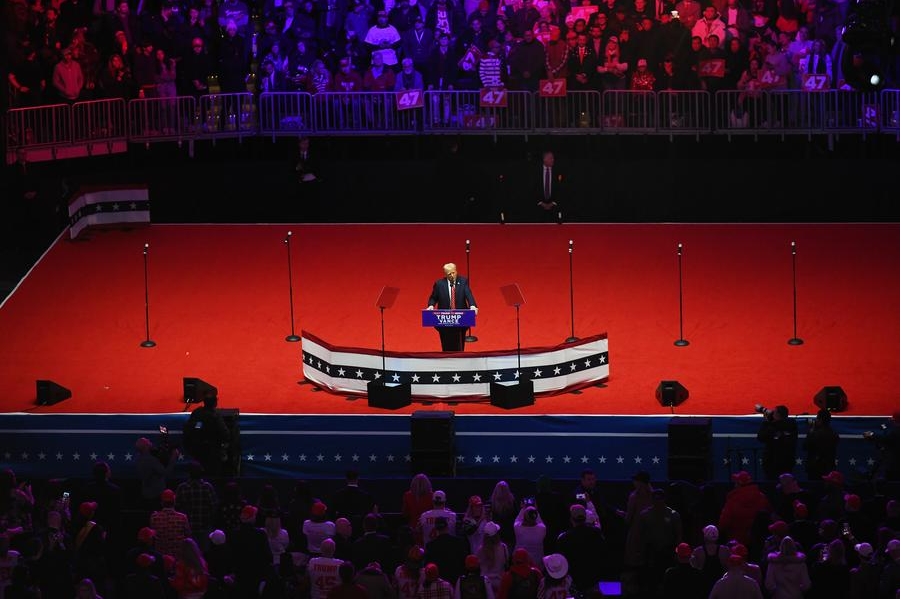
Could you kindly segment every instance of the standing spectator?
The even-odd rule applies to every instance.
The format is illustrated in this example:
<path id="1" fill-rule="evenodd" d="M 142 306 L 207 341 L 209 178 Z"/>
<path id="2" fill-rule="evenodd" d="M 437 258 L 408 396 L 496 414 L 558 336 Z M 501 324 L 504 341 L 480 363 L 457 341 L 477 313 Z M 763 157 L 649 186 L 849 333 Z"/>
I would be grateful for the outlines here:
<path id="1" fill-rule="evenodd" d="M 465 559 L 464 566 L 464 573 L 456 580 L 454 591 L 454 599 L 494 599 L 495 595 L 492 586 L 486 577 L 481 574 L 479 559 L 476 555 L 469 554 Z"/>
<path id="2" fill-rule="evenodd" d="M 542 561 L 545 574 L 539 584 L 537 599 L 564 599 L 574 596 L 572 585 L 572 579 L 568 573 L 568 563 L 565 557 L 558 553 L 553 553 L 543 557 Z"/>
<path id="3" fill-rule="evenodd" d="M 14 568 L 18 565 L 20 556 L 19 552 L 10 548 L 10 536 L 5 532 L 0 533 L 0 597 L 2 597 L 6 588 L 11 584 L 10 574 Z"/>
<path id="4" fill-rule="evenodd" d="M 503 575 L 507 569 L 510 555 L 508 545 L 502 541 L 499 534 L 500 528 L 496 523 L 489 521 L 485 525 L 481 544 L 476 553 L 479 560 L 480 571 L 489 582 L 494 595 L 498 595 Z"/>
<path id="5" fill-rule="evenodd" d="M 380 10 L 377 14 L 376 23 L 368 29 L 363 40 L 366 45 L 370 48 L 373 55 L 378 54 L 382 56 L 384 64 L 389 67 L 393 67 L 398 63 L 398 59 L 396 49 L 400 47 L 401 38 L 400 34 L 396 28 L 388 22 L 388 15 L 384 10 Z"/>
<path id="6" fill-rule="evenodd" d="M 693 549 L 690 562 L 692 566 L 702 572 L 704 589 L 702 594 L 709 594 L 717 580 L 725 574 L 728 566 L 728 560 L 731 554 L 729 547 L 719 543 L 720 534 L 718 528 L 713 524 L 703 527 L 703 543 Z"/>
<path id="7" fill-rule="evenodd" d="M 123 520 L 122 510 L 123 500 L 123 491 L 119 485 L 111 481 L 112 473 L 109 464 L 103 461 L 97 461 L 92 468 L 92 480 L 85 484 L 77 493 L 73 493 L 72 504 L 79 506 L 86 502 L 92 502 L 97 504 L 91 518 L 103 527 L 105 534 L 115 537 L 121 533 Z M 73 521 L 73 525 L 78 523 Z"/>
<path id="8" fill-rule="evenodd" d="M 709 595 L 709 599 L 763 599 L 763 595 L 757 582 L 745 574 L 744 568 L 745 560 L 741 555 L 730 555 L 727 559 L 727 569 L 724 575 L 715 582 Z"/>
<path id="9" fill-rule="evenodd" d="M 420 516 L 426 511 L 433 508 L 433 493 L 431 481 L 425 473 L 418 473 L 412 477 L 410 484 L 409 489 L 405 490 L 402 497 L 401 515 L 405 518 L 408 525 L 412 528 L 416 528 L 419 522 Z"/>
<path id="10" fill-rule="evenodd" d="M 778 552 L 768 553 L 765 580 L 765 587 L 769 591 L 771 599 L 802 599 L 811 585 L 807 567 L 805 554 L 799 551 L 792 537 L 787 536 L 782 539 Z"/>
<path id="11" fill-rule="evenodd" d="M 73 52 L 70 48 L 66 48 L 63 52 L 63 58 L 54 66 L 52 78 L 52 84 L 60 100 L 65 102 L 72 103 L 76 102 L 80 98 L 84 84 L 84 76 L 80 64 L 74 60 Z"/>
<path id="12" fill-rule="evenodd" d="M 135 468 L 140 481 L 141 505 L 148 514 L 158 506 L 161 495 L 168 485 L 168 480 L 173 474 L 180 451 L 174 447 L 170 449 L 155 447 L 147 437 L 140 437 L 135 443 L 136 456 L 135 461 Z"/>
<path id="13" fill-rule="evenodd" d="M 544 545 L 547 532 L 546 526 L 542 521 L 538 510 L 534 504 L 534 499 L 523 500 L 523 506 L 514 522 L 515 549 L 520 548 L 526 549 L 533 564 L 541 564 L 544 556 Z"/>
<path id="14" fill-rule="evenodd" d="M 328 508 L 323 502 L 317 502 L 312 505 L 309 516 L 303 523 L 302 527 L 302 531 L 306 538 L 305 550 L 311 555 L 315 556 L 321 553 L 321 545 L 327 539 L 333 539 L 335 535 L 335 523 L 328 519 L 327 512 Z"/>
<path id="15" fill-rule="evenodd" d="M 73 544 L 74 551 L 73 560 L 73 568 L 76 579 L 88 579 L 103 589 L 107 588 L 109 570 L 107 556 L 107 544 L 106 531 L 103 526 L 93 519 L 99 505 L 95 502 L 84 502 L 79 505 L 78 517 L 74 522 L 77 532 Z"/>
<path id="16" fill-rule="evenodd" d="M 414 61 L 410 58 L 403 58 L 401 62 L 401 70 L 395 78 L 395 82 L 394 91 L 420 90 L 424 90 L 424 81 L 421 72 L 415 69 Z"/>
<path id="17" fill-rule="evenodd" d="M 402 56 L 412 60 L 415 69 L 421 73 L 425 73 L 432 50 L 435 44 L 435 37 L 430 29 L 426 28 L 422 16 L 416 16 L 412 28 L 402 34 L 401 47 Z"/>
<path id="18" fill-rule="evenodd" d="M 682 542 L 677 545 L 675 549 L 676 560 L 674 565 L 670 567 L 664 572 L 663 585 L 663 597 L 674 597 L 678 596 L 691 597 L 704 597 L 704 586 L 703 575 L 700 570 L 691 565 L 692 547 L 687 543 Z M 632 589 L 633 593 L 641 592 L 637 580 Z"/>
<path id="19" fill-rule="evenodd" d="M 500 526 L 500 533 L 501 539 L 505 541 L 509 547 L 515 543 L 513 524 L 519 509 L 516 498 L 511 489 L 509 483 L 503 480 L 496 483 L 489 500 L 491 508 L 491 512 L 490 516 L 491 520 Z"/>
<path id="20" fill-rule="evenodd" d="M 278 566 L 290 543 L 290 539 L 287 531 L 282 525 L 281 517 L 276 513 L 270 513 L 265 518 L 263 530 L 265 531 L 273 558 L 273 565 Z"/>
<path id="21" fill-rule="evenodd" d="M 356 469 L 350 469 L 345 472 L 345 484 L 332 495 L 329 501 L 330 513 L 333 517 L 345 517 L 351 520 L 355 525 L 359 526 L 364 516 L 372 512 L 375 505 L 374 497 L 371 493 L 360 486 L 360 475 Z M 366 84 L 364 79 L 364 89 Z"/>
<path id="22" fill-rule="evenodd" d="M 546 54 L 544 45 L 535 38 L 532 28 L 524 30 L 521 41 L 510 50 L 507 59 L 509 70 L 509 79 L 510 88 L 514 90 L 537 91 L 540 80 L 546 77 Z"/>
<path id="23" fill-rule="evenodd" d="M 247 504 L 241 511 L 239 528 L 233 533 L 227 535 L 227 541 L 234 559 L 235 590 L 238 597 L 245 598 L 257 597 L 260 584 L 272 573 L 272 559 L 271 552 L 265 532 L 256 527 L 257 507 Z M 312 599 L 324 599 L 314 595 Z"/>
<path id="24" fill-rule="evenodd" d="M 436 490 L 432 495 L 432 509 L 422 512 L 417 522 L 416 528 L 420 537 L 426 544 L 438 535 L 435 531 L 436 523 L 439 518 L 443 518 L 446 522 L 448 531 L 452 534 L 456 534 L 456 513 L 445 506 L 447 501 L 445 492 L 441 490 Z"/>
<path id="25" fill-rule="evenodd" d="M 419 545 L 413 545 L 407 552 L 404 562 L 395 569 L 394 574 L 393 581 L 397 595 L 397 599 L 417 599 L 425 581 L 425 571 L 423 567 L 424 551 Z"/>
<path id="26" fill-rule="evenodd" d="M 452 599 L 454 591 L 453 586 L 446 580 L 440 576 L 440 572 L 438 566 L 433 563 L 428 563 L 424 569 L 424 579 L 417 595 L 417 599 Z"/>
<path id="27" fill-rule="evenodd" d="M 205 473 L 214 478 L 223 474 L 227 455 L 226 447 L 230 437 L 230 432 L 227 425 L 218 410 L 218 397 L 215 391 L 209 390 L 204 393 L 202 405 L 193 410 L 183 426 L 183 436 L 185 449 L 188 455 L 202 465 Z M 236 91 L 227 89 L 223 83 L 223 92 Z"/>
<path id="28" fill-rule="evenodd" d="M 665 571 L 674 564 L 674 550 L 683 539 L 682 523 L 681 514 L 667 505 L 665 492 L 661 489 L 655 489 L 652 493 L 652 505 L 641 512 L 639 516 L 640 537 L 643 549 L 644 574 L 642 577 L 645 589 L 653 595 L 661 590 Z"/>
<path id="29" fill-rule="evenodd" d="M 321 554 L 309 560 L 307 567 L 310 580 L 310 599 L 327 599 L 329 592 L 339 583 L 339 568 L 344 561 L 334 557 L 335 549 L 335 542 L 331 539 L 324 539 L 321 544 Z"/>
<path id="30" fill-rule="evenodd" d="M 789 409 L 784 405 L 778 405 L 772 410 L 763 409 L 764 420 L 758 430 L 757 438 L 764 446 L 762 459 L 764 472 L 767 480 L 774 481 L 784 472 L 792 472 L 795 465 L 796 450 L 798 433 L 796 421 L 789 418 Z"/>
<path id="31" fill-rule="evenodd" d="M 772 513 L 772 507 L 768 498 L 753 481 L 750 474 L 743 470 L 732 475 L 734 486 L 728 493 L 719 517 L 718 527 L 722 535 L 727 539 L 734 540 L 746 545 L 751 543 L 751 531 L 752 525 L 759 512 Z"/>
<path id="32" fill-rule="evenodd" d="M 191 536 L 191 528 L 187 515 L 175 509 L 176 493 L 170 489 L 165 489 L 160 496 L 161 509 L 154 512 L 150 515 L 150 527 L 156 531 L 156 547 L 164 556 L 168 555 L 175 557 L 179 553 L 183 539 Z"/>
<path id="33" fill-rule="evenodd" d="M 33 566 L 43 597 L 47 598 L 59 596 L 68 597 L 72 595 L 74 587 L 74 583 L 71 566 L 72 562 L 73 538 L 64 525 L 60 512 L 50 510 L 47 514 L 46 526 L 39 537 L 42 547 L 42 551 Z"/>
<path id="34" fill-rule="evenodd" d="M 504 574 L 501 580 L 500 588 L 497 594 L 497 599 L 537 599 L 542 577 L 541 569 L 531 564 L 527 551 L 523 549 L 518 549 L 513 552 L 510 568 Z"/>
<path id="35" fill-rule="evenodd" d="M 355 581 L 355 570 L 351 562 L 344 561 L 338 566 L 338 583 L 327 592 L 326 599 L 369 599 L 367 589 Z"/>
<path id="36" fill-rule="evenodd" d="M 463 572 L 465 559 L 469 552 L 469 544 L 467 540 L 457 536 L 451 532 L 449 520 L 444 517 L 436 517 L 434 523 L 433 538 L 425 544 L 425 560 L 436 565 L 448 581 L 457 579 Z"/>
<path id="37" fill-rule="evenodd" d="M 153 567 L 157 562 L 157 558 L 148 553 L 141 553 L 133 560 L 135 570 L 126 575 L 124 583 L 124 595 L 130 599 L 167 599 L 168 581 L 164 580 L 154 572 Z"/>
<path id="38" fill-rule="evenodd" d="M 125 64 L 121 55 L 117 53 L 113 53 L 107 60 L 107 64 L 105 68 L 101 70 L 99 77 L 99 95 L 103 98 L 122 98 L 128 100 L 137 96 L 137 90 L 132 75 L 131 71 Z"/>
<path id="39" fill-rule="evenodd" d="M 175 506 L 178 511 L 185 513 L 191 526 L 192 536 L 204 553 L 209 548 L 209 534 L 214 528 L 214 521 L 218 504 L 218 497 L 215 489 L 212 484 L 203 478 L 204 473 L 203 466 L 198 461 L 191 461 L 188 465 L 188 472 L 189 478 L 178 485 L 175 490 L 176 498 Z"/>
<path id="40" fill-rule="evenodd" d="M 14 63 L 8 74 L 9 85 L 14 89 L 13 107 L 24 107 L 37 106 L 43 103 L 44 92 L 46 88 L 46 79 L 43 68 L 40 63 L 36 49 L 27 39 L 20 42 L 24 59 Z"/>
<path id="41" fill-rule="evenodd" d="M 219 79 L 220 87 L 223 93 L 239 93 L 246 92 L 246 78 L 249 64 L 245 38 L 239 34 L 238 25 L 231 19 L 225 27 L 225 34 L 220 41 L 219 48 Z"/>
<path id="42" fill-rule="evenodd" d="M 824 408 L 819 410 L 802 444 L 803 448 L 807 454 L 805 463 L 808 480 L 819 481 L 825 475 L 835 469 L 839 436 L 831 426 L 831 412 Z"/>
<path id="43" fill-rule="evenodd" d="M 855 544 L 854 549 L 859 559 L 859 565 L 851 569 L 849 575 L 849 586 L 848 599 L 871 599 L 878 596 L 879 589 L 880 569 L 873 547 L 870 543 L 865 542 Z"/>
<path id="44" fill-rule="evenodd" d="M 562 554 L 569 564 L 569 572 L 573 580 L 573 588 L 579 593 L 587 593 L 596 588 L 602 577 L 603 560 L 606 553 L 606 546 L 604 536 L 599 527 L 587 525 L 587 514 L 585 506 L 581 504 L 573 504 L 570 509 L 570 519 L 571 527 L 559 535 L 556 546 L 556 552 Z"/>
<path id="45" fill-rule="evenodd" d="M 363 535 L 352 543 L 351 550 L 352 561 L 357 569 L 361 570 L 374 562 L 379 563 L 382 570 L 393 573 L 398 564 L 394 558 L 394 551 L 390 537 L 378 532 L 379 518 L 375 513 L 369 513 L 362 520 Z"/>
<path id="46" fill-rule="evenodd" d="M 180 545 L 175 564 L 175 573 L 170 582 L 176 592 L 178 599 L 203 599 L 209 585 L 209 574 L 206 562 L 196 542 L 191 538 L 184 538 Z"/>

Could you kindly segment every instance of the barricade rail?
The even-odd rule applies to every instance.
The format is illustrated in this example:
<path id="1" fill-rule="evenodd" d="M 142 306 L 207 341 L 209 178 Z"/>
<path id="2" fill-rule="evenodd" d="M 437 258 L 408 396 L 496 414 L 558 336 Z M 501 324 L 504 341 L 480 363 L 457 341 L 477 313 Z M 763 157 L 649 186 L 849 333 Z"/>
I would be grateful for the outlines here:
<path id="1" fill-rule="evenodd" d="M 899 89 L 886 89 L 879 92 L 782 90 L 720 91 L 713 96 L 705 91 L 575 91 L 559 97 L 545 97 L 535 93 L 511 90 L 305 93 L 298 92 L 218 94 L 190 97 L 135 99 L 108 99 L 10 109 L 7 114 L 8 161 L 22 158 L 30 150 L 57 146 L 120 142 L 143 143 L 257 136 L 466 134 L 483 135 L 578 134 L 641 135 L 786 135 L 889 134 L 899 136 Z"/>

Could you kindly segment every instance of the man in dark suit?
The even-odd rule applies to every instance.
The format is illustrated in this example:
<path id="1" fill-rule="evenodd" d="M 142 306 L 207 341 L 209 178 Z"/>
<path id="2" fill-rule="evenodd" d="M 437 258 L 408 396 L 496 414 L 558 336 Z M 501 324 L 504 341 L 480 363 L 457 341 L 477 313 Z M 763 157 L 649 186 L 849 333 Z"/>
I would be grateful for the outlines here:
<path id="1" fill-rule="evenodd" d="M 401 561 L 397 559 L 395 549 L 389 537 L 378 532 L 379 518 L 375 513 L 369 513 L 362 520 L 363 535 L 351 544 L 351 560 L 357 570 L 363 570 L 370 562 L 378 562 L 383 571 L 394 571 Z"/>
<path id="2" fill-rule="evenodd" d="M 536 201 L 538 220 L 542 222 L 552 222 L 562 220 L 562 200 L 565 178 L 555 167 L 555 157 L 552 151 L 547 150 L 542 153 L 540 169 L 538 169 L 533 192 Z"/>
<path id="3" fill-rule="evenodd" d="M 459 310 L 471 309 L 477 312 L 478 308 L 466 277 L 458 276 L 456 265 L 452 263 L 448 263 L 443 266 L 445 277 L 434 282 L 433 288 L 427 302 L 427 309 L 432 310 L 436 308 L 440 310 L 446 310 L 450 309 Z M 442 347 L 442 351 L 463 351 L 465 342 L 465 333 L 468 327 L 436 327 L 439 333 Z"/>

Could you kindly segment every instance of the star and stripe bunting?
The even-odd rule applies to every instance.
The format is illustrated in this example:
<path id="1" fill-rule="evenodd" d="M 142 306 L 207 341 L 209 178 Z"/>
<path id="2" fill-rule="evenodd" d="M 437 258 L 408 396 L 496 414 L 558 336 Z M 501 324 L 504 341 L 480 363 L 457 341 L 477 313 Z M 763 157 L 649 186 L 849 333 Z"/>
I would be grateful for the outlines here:
<path id="1" fill-rule="evenodd" d="M 130 187 L 112 188 L 83 189 L 70 200 L 68 209 L 70 238 L 75 239 L 85 228 L 96 225 L 105 225 L 127 223 L 150 223 L 150 206 L 149 191 L 146 186 L 128 186 Z"/>
<path id="2" fill-rule="evenodd" d="M 490 396 L 490 383 L 511 383 L 526 379 L 532 380 L 536 392 L 562 392 L 605 381 L 609 375 L 608 343 L 606 333 L 549 348 L 527 348 L 518 353 L 500 352 L 475 352 L 450 356 L 433 353 L 409 353 L 387 352 L 383 355 L 371 349 L 334 346 L 310 333 L 302 331 L 303 374 L 307 380 L 332 392 L 344 394 L 366 394 L 368 382 L 378 381 L 411 385 L 411 393 L 413 397 L 463 400 L 481 399 Z"/>

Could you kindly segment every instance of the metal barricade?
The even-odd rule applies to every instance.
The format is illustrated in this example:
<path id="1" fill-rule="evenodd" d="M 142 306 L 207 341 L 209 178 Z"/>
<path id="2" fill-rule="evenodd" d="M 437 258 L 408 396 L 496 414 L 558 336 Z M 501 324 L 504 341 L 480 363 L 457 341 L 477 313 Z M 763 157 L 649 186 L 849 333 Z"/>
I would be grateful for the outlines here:
<path id="1" fill-rule="evenodd" d="M 395 92 L 326 92 L 313 95 L 314 131 L 341 134 L 373 134 L 384 135 L 413 133 L 417 130 L 419 110 L 397 110 Z"/>
<path id="2" fill-rule="evenodd" d="M 281 135 L 296 135 L 312 132 L 314 123 L 313 104 L 313 98 L 311 94 L 303 92 L 266 92 L 259 95 L 260 133 L 274 136 Z"/>
<path id="3" fill-rule="evenodd" d="M 166 141 L 174 140 L 181 141 L 192 136 L 192 124 L 195 111 L 194 98 L 189 96 L 134 99 L 128 102 L 128 117 L 129 121 L 128 132 L 129 140 L 135 142 Z"/>
<path id="4" fill-rule="evenodd" d="M 658 118 L 657 123 L 657 131 L 671 135 L 680 134 L 691 134 L 698 135 L 712 132 L 712 118 L 710 104 L 710 98 L 708 92 L 699 90 L 667 90 L 658 92 L 657 105 Z"/>
<path id="5" fill-rule="evenodd" d="M 543 132 L 575 130 L 581 131 L 590 130 L 595 132 L 600 130 L 601 114 L 601 94 L 597 91 L 588 90 L 584 91 L 568 91 L 564 97 L 543 97 L 536 91 L 533 101 L 535 108 L 535 124 L 536 130 Z"/>
<path id="6" fill-rule="evenodd" d="M 880 130 L 885 133 L 899 135 L 899 112 L 901 110 L 898 103 L 901 102 L 901 95 L 897 89 L 885 89 L 880 92 Z"/>
<path id="7" fill-rule="evenodd" d="M 239 138 L 256 134 L 258 129 L 257 118 L 257 107 L 252 93 L 245 93 L 212 94 L 200 96 L 197 116 L 196 137 L 209 139 L 224 138 Z"/>
<path id="8" fill-rule="evenodd" d="M 882 109 L 879 95 L 874 92 L 853 92 L 841 90 L 832 90 L 824 93 L 824 105 L 823 109 L 826 116 L 824 127 L 827 131 L 836 132 L 876 132 L 881 128 L 882 122 L 880 114 Z"/>
<path id="9" fill-rule="evenodd" d="M 74 143 L 98 142 L 126 139 L 128 132 L 128 121 L 126 117 L 126 101 L 122 98 L 112 98 L 74 103 L 71 108 L 72 130 L 72 139 Z"/>
<path id="10" fill-rule="evenodd" d="M 7 146 L 9 150 L 14 150 L 67 144 L 71 142 L 71 113 L 70 106 L 66 104 L 54 104 L 42 106 L 12 109 L 7 112 Z"/>
<path id="11" fill-rule="evenodd" d="M 657 128 L 656 124 L 657 100 L 655 92 L 651 91 L 625 90 L 609 90 L 602 93 L 602 107 L 603 115 L 600 125 L 603 131 L 621 133 L 645 133 L 654 132 Z"/>
<path id="12" fill-rule="evenodd" d="M 513 133 L 526 134 L 534 130 L 534 111 L 531 92 L 503 90 L 504 96 L 503 102 L 491 103 L 498 100 L 497 90 L 492 90 L 490 97 L 479 90 L 451 91 L 441 91 L 431 90 L 425 92 L 424 100 L 425 106 L 424 131 L 440 133 L 449 132 L 477 134 L 486 134 Z"/>

